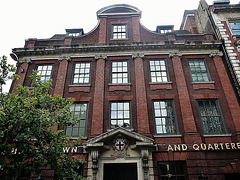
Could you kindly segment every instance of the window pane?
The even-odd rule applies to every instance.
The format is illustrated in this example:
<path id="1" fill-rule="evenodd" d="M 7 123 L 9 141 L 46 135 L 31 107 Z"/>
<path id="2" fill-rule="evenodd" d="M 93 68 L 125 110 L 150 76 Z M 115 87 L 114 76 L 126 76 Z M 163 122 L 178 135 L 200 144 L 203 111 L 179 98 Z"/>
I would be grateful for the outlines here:
<path id="1" fill-rule="evenodd" d="M 150 68 L 151 82 L 166 82 L 168 81 L 167 70 L 165 60 L 153 60 L 149 61 Z"/>
<path id="2" fill-rule="evenodd" d="M 78 137 L 79 136 L 78 132 L 78 128 L 73 128 L 72 133 L 72 137 Z"/>
<path id="3" fill-rule="evenodd" d="M 123 116 L 123 111 L 118 111 L 118 118 L 121 118 L 122 120 Z"/>
<path id="4" fill-rule="evenodd" d="M 161 125 L 161 118 L 155 118 L 156 123 L 155 121 L 156 125 Z"/>
<path id="5" fill-rule="evenodd" d="M 87 63 L 84 62 L 80 63 L 76 63 L 75 66 L 73 78 L 73 82 L 72 82 L 73 84 L 84 83 L 89 83 L 90 81 L 90 63 Z"/>
<path id="6" fill-rule="evenodd" d="M 130 125 L 130 113 L 129 102 L 112 102 L 111 105 L 111 123 L 111 128 L 117 127 L 118 126 L 128 128 L 132 127 Z"/>
<path id="7" fill-rule="evenodd" d="M 38 65 L 37 67 L 38 75 L 42 76 L 41 77 L 41 82 L 44 82 L 50 80 L 52 72 L 52 66 L 54 65 Z"/>
<path id="8" fill-rule="evenodd" d="M 73 111 L 74 118 L 81 119 L 79 123 L 78 123 L 73 126 L 68 126 L 65 128 L 65 132 L 66 136 L 79 137 L 80 134 L 84 136 L 85 136 L 86 130 L 87 113 L 87 104 L 85 103 L 81 103 L 83 104 L 73 104 L 70 108 L 71 111 Z"/>
<path id="9" fill-rule="evenodd" d="M 223 120 L 221 116 L 219 107 L 216 101 L 206 100 L 204 101 L 198 101 L 199 112 L 203 127 L 203 129 L 205 134 L 219 134 L 226 133 L 225 126 L 224 128 Z"/>
<path id="10" fill-rule="evenodd" d="M 175 134 L 177 133 L 176 126 L 176 120 L 175 114 L 173 111 L 173 102 L 171 101 L 157 101 L 153 103 L 154 107 L 154 116 L 155 120 L 156 132 L 158 134 Z"/>
<path id="11" fill-rule="evenodd" d="M 124 110 L 129 110 L 129 103 L 124 103 Z"/>
<path id="12" fill-rule="evenodd" d="M 210 81 L 210 77 L 209 77 L 206 65 L 203 59 L 195 59 L 193 60 L 189 60 L 189 66 L 192 79 L 193 82 L 205 82 Z"/>
<path id="13" fill-rule="evenodd" d="M 111 114 L 111 118 L 115 118 L 113 119 L 117 118 L 117 111 L 112 111 Z"/>
<path id="14" fill-rule="evenodd" d="M 128 25 L 113 25 L 112 32 L 112 38 L 115 39 L 123 39 L 127 38 L 127 34 L 126 30 L 127 28 L 126 26 Z"/>
<path id="15" fill-rule="evenodd" d="M 172 179 L 170 180 L 184 180 L 187 174 L 186 169 L 186 162 L 184 161 L 176 161 L 172 162 L 158 162 L 158 171 L 159 179 L 163 180 L 167 179 L 166 180 Z M 171 176 L 171 178 L 167 178 L 170 176 Z"/>
<path id="16" fill-rule="evenodd" d="M 40 71 L 42 70 L 43 66 L 38 66 L 37 70 Z"/>
<path id="17" fill-rule="evenodd" d="M 129 118 L 129 111 L 124 111 L 124 118 Z"/>
<path id="18" fill-rule="evenodd" d="M 240 34 L 240 30 L 233 30 L 233 34 Z"/>
<path id="19" fill-rule="evenodd" d="M 128 62 L 126 61 L 120 61 L 116 62 L 112 62 L 112 75 L 111 75 L 112 77 L 111 82 L 114 83 L 128 83 L 129 79 L 128 81 Z"/>

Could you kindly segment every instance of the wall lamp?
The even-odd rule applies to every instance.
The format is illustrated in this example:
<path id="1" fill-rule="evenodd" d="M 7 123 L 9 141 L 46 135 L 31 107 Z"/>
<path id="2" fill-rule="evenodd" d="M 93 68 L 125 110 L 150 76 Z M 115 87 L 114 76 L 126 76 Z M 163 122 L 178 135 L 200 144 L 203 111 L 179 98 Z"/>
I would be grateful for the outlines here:
<path id="1" fill-rule="evenodd" d="M 18 61 L 19 58 L 18 57 L 15 53 L 11 53 L 10 55 L 13 60 Z M 20 72 L 23 73 L 24 73 L 24 69 L 21 65 L 20 67 Z"/>
<path id="2" fill-rule="evenodd" d="M 200 180 L 207 180 L 208 178 L 202 171 L 200 175 L 198 178 Z"/>
<path id="3" fill-rule="evenodd" d="M 24 73 L 24 68 L 23 70 L 22 66 L 20 66 L 20 72 L 23 73 Z"/>

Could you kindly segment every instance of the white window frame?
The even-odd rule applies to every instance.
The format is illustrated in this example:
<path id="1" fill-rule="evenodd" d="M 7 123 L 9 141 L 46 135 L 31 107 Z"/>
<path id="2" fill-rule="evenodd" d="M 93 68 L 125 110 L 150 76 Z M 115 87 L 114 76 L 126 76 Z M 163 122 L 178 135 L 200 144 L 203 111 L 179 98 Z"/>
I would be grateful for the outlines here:
<path id="1" fill-rule="evenodd" d="M 112 27 L 112 39 L 127 39 L 128 37 L 127 28 L 127 24 L 113 24 Z"/>

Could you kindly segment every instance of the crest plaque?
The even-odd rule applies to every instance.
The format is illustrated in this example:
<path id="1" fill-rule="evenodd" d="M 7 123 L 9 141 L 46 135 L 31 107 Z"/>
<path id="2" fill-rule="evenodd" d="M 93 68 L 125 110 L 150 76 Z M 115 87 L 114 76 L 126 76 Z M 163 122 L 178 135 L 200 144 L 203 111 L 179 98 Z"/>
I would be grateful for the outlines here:
<path id="1" fill-rule="evenodd" d="M 115 147 L 117 150 L 122 151 L 125 147 L 125 142 L 123 138 L 117 138 L 116 140 Z"/>

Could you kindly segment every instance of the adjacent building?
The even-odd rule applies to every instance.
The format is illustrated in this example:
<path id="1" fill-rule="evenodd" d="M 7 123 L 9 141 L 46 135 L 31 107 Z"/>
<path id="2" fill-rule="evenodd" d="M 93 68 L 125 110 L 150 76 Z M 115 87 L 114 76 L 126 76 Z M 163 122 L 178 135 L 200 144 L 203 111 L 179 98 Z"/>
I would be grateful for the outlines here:
<path id="1" fill-rule="evenodd" d="M 157 26 L 155 33 L 147 29 L 141 24 L 141 10 L 134 6 L 123 4 L 118 4 L 102 8 L 97 12 L 98 24 L 90 33 L 84 33 L 83 29 L 67 29 L 65 34 L 57 34 L 48 39 L 27 39 L 23 48 L 14 48 L 12 56 L 18 63 L 17 73 L 21 77 L 12 84 L 11 92 L 17 93 L 15 86 L 19 84 L 30 87 L 30 75 L 34 69 L 38 69 L 42 81 L 53 79 L 53 89 L 49 93 L 54 96 L 59 95 L 65 98 L 74 98 L 74 103 L 72 107 L 75 116 L 79 117 L 80 123 L 73 127 L 64 127 L 66 135 L 76 139 L 80 134 L 84 136 L 82 146 L 63 149 L 67 153 L 72 153 L 86 160 L 82 167 L 82 175 L 90 180 L 127 179 L 136 180 L 195 179 L 208 177 L 208 179 L 230 179 L 239 177 L 240 157 L 240 108 L 224 63 L 221 40 L 216 40 L 212 33 L 199 32 L 196 25 L 192 30 L 187 29 L 175 30 L 172 25 Z M 54 178 L 54 172 L 45 169 L 41 175 L 46 178 Z"/>
<path id="2" fill-rule="evenodd" d="M 215 39 L 222 40 L 223 44 L 222 43 L 221 51 L 223 52 L 223 56 L 224 62 L 228 70 L 229 75 L 232 77 L 231 81 L 234 86 L 236 95 L 237 93 L 239 104 L 240 102 L 240 60 L 239 62 L 240 56 L 240 4 L 230 4 L 230 0 L 220 0 L 214 1 L 212 5 L 208 5 L 205 0 L 200 0 L 199 6 L 197 10 L 185 10 L 183 21 L 180 29 L 190 30 L 193 33 L 210 33 L 214 35 Z"/>

